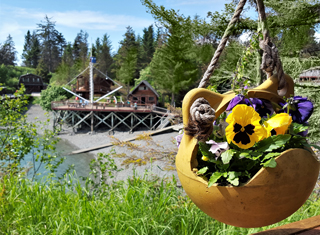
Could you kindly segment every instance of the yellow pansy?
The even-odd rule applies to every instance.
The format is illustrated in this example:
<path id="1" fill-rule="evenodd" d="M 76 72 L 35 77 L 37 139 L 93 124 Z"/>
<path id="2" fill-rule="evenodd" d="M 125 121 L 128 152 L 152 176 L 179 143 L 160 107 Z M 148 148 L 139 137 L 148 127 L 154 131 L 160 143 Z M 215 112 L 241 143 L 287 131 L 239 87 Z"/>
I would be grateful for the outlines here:
<path id="1" fill-rule="evenodd" d="M 226 136 L 228 143 L 232 142 L 239 147 L 243 149 L 247 149 L 253 146 L 257 142 L 261 140 L 266 137 L 266 132 L 265 128 L 261 126 L 259 122 L 260 122 L 261 118 L 257 112 L 251 107 L 244 104 L 241 104 L 234 107 L 231 114 L 227 117 L 226 122 L 229 124 L 226 129 Z"/>
<path id="2" fill-rule="evenodd" d="M 289 114 L 285 113 L 281 113 L 279 114 L 278 114 L 268 120 L 264 122 L 264 125 L 267 130 L 267 136 L 283 134 L 285 134 L 292 122 L 292 118 Z"/>

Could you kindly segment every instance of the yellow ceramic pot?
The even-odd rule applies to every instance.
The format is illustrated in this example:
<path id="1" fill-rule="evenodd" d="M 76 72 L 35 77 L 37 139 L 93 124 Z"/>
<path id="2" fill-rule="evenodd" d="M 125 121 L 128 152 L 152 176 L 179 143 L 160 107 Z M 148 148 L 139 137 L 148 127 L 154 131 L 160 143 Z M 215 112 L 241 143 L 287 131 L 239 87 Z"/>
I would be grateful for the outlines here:
<path id="1" fill-rule="evenodd" d="M 196 158 L 198 148 L 196 139 L 184 134 L 176 159 L 176 166 L 179 178 L 184 189 L 193 202 L 204 212 L 213 218 L 221 222 L 238 227 L 259 227 L 266 226 L 281 221 L 293 213 L 302 206 L 311 193 L 316 183 L 319 172 L 319 163 L 315 156 L 312 152 L 302 149 L 289 149 L 276 158 L 277 168 L 262 168 L 249 182 L 244 185 L 239 187 L 225 186 L 213 186 L 208 189 L 208 183 L 192 171 L 198 164 Z M 214 93 L 204 89 L 194 89 L 187 94 L 183 102 L 183 112 L 184 124 L 187 124 L 189 117 L 189 111 L 190 107 L 195 100 L 200 97 L 205 97 L 216 111 L 216 116 L 218 116 L 224 111 L 230 100 L 234 97 L 234 93 L 227 93 L 223 95 Z M 277 95 L 277 80 L 272 77 L 261 86 L 252 90 L 248 94 L 252 97 L 266 98 L 275 101 L 280 101 L 281 97 Z M 291 77 L 287 76 L 286 78 L 289 83 L 285 95 L 288 96 L 293 93 L 293 85 Z"/>

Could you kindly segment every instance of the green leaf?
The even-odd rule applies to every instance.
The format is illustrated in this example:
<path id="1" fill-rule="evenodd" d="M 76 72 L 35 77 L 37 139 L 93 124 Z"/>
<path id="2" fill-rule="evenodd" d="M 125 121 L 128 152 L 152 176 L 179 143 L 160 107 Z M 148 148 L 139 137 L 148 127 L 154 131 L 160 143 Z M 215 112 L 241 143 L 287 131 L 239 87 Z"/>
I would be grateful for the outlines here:
<path id="1" fill-rule="evenodd" d="M 219 178 L 224 174 L 220 172 L 214 172 L 211 176 L 208 183 L 208 187 L 210 187 L 219 180 Z"/>
<path id="2" fill-rule="evenodd" d="M 230 171 L 228 174 L 228 176 L 227 181 L 231 183 L 232 185 L 237 186 L 239 185 L 239 177 L 241 174 L 240 172 Z"/>
<path id="3" fill-rule="evenodd" d="M 210 146 L 207 144 L 203 142 L 199 142 L 199 150 L 201 151 L 202 155 L 208 157 L 210 159 L 214 158 L 214 154 L 209 151 L 209 150 L 211 146 Z"/>
<path id="4" fill-rule="evenodd" d="M 271 158 L 271 159 L 264 163 L 261 164 L 265 167 L 275 168 L 277 165 L 277 164 L 274 158 Z"/>
<path id="5" fill-rule="evenodd" d="M 226 151 L 221 154 L 221 158 L 223 163 L 226 164 L 228 164 L 232 158 L 233 156 L 236 152 L 235 150 L 231 149 L 230 149 Z"/>
<path id="6" fill-rule="evenodd" d="M 291 125 L 292 125 L 293 133 L 296 134 L 297 134 L 304 131 L 308 129 L 308 126 L 305 126 L 305 125 L 293 122 Z"/>
<path id="7" fill-rule="evenodd" d="M 209 168 L 207 166 L 202 168 L 195 174 L 199 175 L 202 175 L 206 173 Z"/>
<path id="8" fill-rule="evenodd" d="M 279 152 L 275 153 L 268 153 L 268 154 L 264 156 L 263 161 L 265 160 L 279 156 L 281 153 L 277 153 Z"/>
<path id="9" fill-rule="evenodd" d="M 282 135 L 280 135 L 272 136 L 261 141 L 257 144 L 257 146 L 256 151 L 263 152 L 270 152 L 281 147 L 290 140 L 291 136 L 292 135 L 286 134 Z"/>

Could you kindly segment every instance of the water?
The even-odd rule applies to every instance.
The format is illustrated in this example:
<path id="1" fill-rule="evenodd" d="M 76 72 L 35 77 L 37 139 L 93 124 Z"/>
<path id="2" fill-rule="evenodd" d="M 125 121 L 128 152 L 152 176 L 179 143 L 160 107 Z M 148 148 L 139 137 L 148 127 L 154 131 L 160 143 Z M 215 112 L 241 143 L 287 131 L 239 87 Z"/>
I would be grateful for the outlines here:
<path id="1" fill-rule="evenodd" d="M 57 169 L 56 176 L 62 176 L 70 165 L 74 164 L 74 169 L 78 177 L 81 176 L 87 177 L 90 172 L 90 161 L 95 158 L 93 154 L 85 153 L 73 155 L 69 155 L 72 151 L 77 150 L 74 146 L 67 141 L 61 139 L 56 146 L 56 153 L 59 157 L 57 158 L 66 157 L 65 161 Z M 45 168 L 45 165 L 42 165 L 36 173 L 42 173 L 35 178 L 39 179 L 47 175 L 50 171 Z M 21 164 L 23 166 L 32 166 L 32 154 L 27 154 Z M 32 168 L 28 173 L 28 178 L 32 178 L 34 170 Z M 39 164 L 39 162 L 36 162 L 36 168 Z"/>

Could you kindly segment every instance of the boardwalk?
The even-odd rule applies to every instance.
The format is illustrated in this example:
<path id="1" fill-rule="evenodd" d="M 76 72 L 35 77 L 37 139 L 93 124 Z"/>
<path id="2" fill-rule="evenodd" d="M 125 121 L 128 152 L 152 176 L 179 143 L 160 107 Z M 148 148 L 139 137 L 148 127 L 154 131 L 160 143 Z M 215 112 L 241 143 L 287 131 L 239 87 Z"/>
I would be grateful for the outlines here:
<path id="1" fill-rule="evenodd" d="M 160 129 L 165 127 L 171 123 L 173 119 L 179 116 L 178 114 L 172 114 L 169 110 L 152 105 L 132 107 L 130 105 L 121 103 L 116 104 L 108 103 L 93 103 L 93 104 L 81 102 L 58 101 L 51 104 L 54 116 L 54 128 L 58 127 L 62 123 L 66 123 L 70 126 L 74 132 L 84 124 L 90 127 L 92 132 L 97 127 L 100 125 L 106 125 L 112 133 L 116 127 L 124 126 L 128 128 L 130 133 L 131 132 L 140 126 L 148 128 L 150 130 Z"/>

